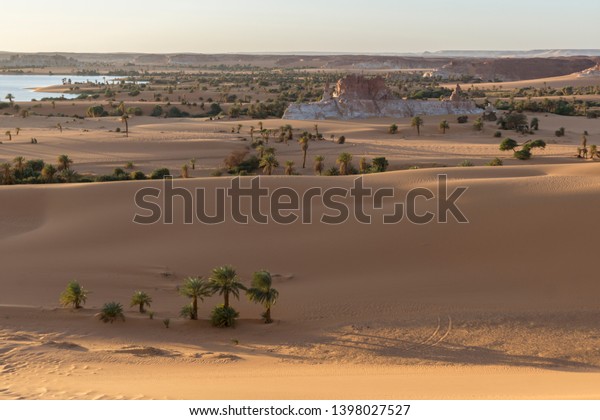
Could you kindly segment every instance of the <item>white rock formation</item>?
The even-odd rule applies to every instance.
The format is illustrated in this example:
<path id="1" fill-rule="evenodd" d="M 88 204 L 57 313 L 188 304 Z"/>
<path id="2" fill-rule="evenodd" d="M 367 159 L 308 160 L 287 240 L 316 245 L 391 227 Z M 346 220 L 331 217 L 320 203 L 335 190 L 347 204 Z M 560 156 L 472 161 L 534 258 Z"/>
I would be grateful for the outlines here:
<path id="1" fill-rule="evenodd" d="M 385 80 L 379 77 L 370 79 L 360 76 L 350 75 L 338 81 L 332 95 L 327 88 L 321 101 L 313 103 L 295 103 L 290 105 L 284 114 L 283 118 L 293 120 L 314 120 L 337 119 L 343 120 L 380 117 L 410 117 L 418 115 L 478 114 L 483 112 L 473 101 L 467 100 L 462 97 L 459 85 L 453 93 L 450 100 L 435 101 L 394 99 L 392 94 L 385 85 Z"/>

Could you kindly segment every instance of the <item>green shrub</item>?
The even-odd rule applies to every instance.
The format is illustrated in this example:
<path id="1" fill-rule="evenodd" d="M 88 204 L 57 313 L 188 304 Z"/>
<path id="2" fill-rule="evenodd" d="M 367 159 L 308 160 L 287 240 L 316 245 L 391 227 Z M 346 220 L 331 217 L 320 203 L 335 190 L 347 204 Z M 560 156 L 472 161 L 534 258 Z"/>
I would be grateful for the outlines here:
<path id="1" fill-rule="evenodd" d="M 141 108 L 139 107 L 131 107 L 127 109 L 127 114 L 138 116 L 142 116 L 143 114 L 143 112 Z"/>
<path id="2" fill-rule="evenodd" d="M 326 176 L 336 176 L 340 175 L 339 169 L 336 167 L 331 167 L 331 168 L 325 171 L 324 174 Z"/>
<path id="3" fill-rule="evenodd" d="M 150 115 L 154 117 L 159 117 L 163 115 L 163 109 L 160 105 L 156 105 L 153 109 Z"/>
<path id="4" fill-rule="evenodd" d="M 194 319 L 194 313 L 193 308 L 191 303 L 183 306 L 180 311 L 180 317 L 187 319 Z"/>
<path id="5" fill-rule="evenodd" d="M 500 138 L 502 135 L 501 131 L 497 131 L 494 133 L 494 137 L 496 138 Z"/>
<path id="6" fill-rule="evenodd" d="M 518 143 L 514 140 L 510 138 L 505 138 L 501 143 L 499 147 L 500 150 L 503 151 L 514 150 L 517 146 L 518 148 Z"/>
<path id="7" fill-rule="evenodd" d="M 495 158 L 486 164 L 488 166 L 503 166 L 503 161 L 499 158 L 495 157 L 497 158 Z"/>
<path id="8" fill-rule="evenodd" d="M 468 116 L 464 115 L 462 115 L 457 117 L 457 121 L 459 124 L 463 124 L 468 122 Z"/>
<path id="9" fill-rule="evenodd" d="M 186 112 L 182 111 L 176 107 L 171 107 L 167 113 L 166 117 L 171 118 L 186 118 L 190 116 L 190 114 Z"/>
<path id="10" fill-rule="evenodd" d="M 471 167 L 475 165 L 470 161 L 468 160 L 464 160 L 457 165 L 460 167 Z"/>
<path id="11" fill-rule="evenodd" d="M 230 327 L 234 326 L 236 318 L 238 318 L 239 314 L 234 308 L 230 307 L 226 307 L 223 305 L 217 305 L 211 313 L 211 322 L 213 326 L 222 328 L 226 327 Z"/>
<path id="12" fill-rule="evenodd" d="M 124 179 L 128 177 L 127 173 L 121 168 L 115 168 L 113 172 L 113 176 L 116 178 L 120 179 Z"/>
<path id="13" fill-rule="evenodd" d="M 514 152 L 514 157 L 520 160 L 527 160 L 531 158 L 531 154 L 530 149 L 525 148 L 521 150 L 519 150 Z"/>
<path id="14" fill-rule="evenodd" d="M 28 160 L 26 163 L 26 170 L 28 167 L 31 171 L 36 172 L 41 172 L 45 165 L 44 161 L 40 159 L 35 159 L 37 160 Z"/>
<path id="15" fill-rule="evenodd" d="M 123 312 L 123 308 L 121 304 L 117 302 L 111 302 L 104 304 L 100 313 L 100 320 L 106 323 L 108 322 L 112 323 L 116 320 L 120 320 L 125 321 L 125 318 Z"/>
<path id="16" fill-rule="evenodd" d="M 385 157 L 377 157 L 372 159 L 372 163 L 370 169 L 370 171 L 374 173 L 384 172 L 388 169 L 389 163 Z"/>
<path id="17" fill-rule="evenodd" d="M 170 172 L 169 169 L 165 168 L 161 168 L 154 170 L 150 176 L 151 179 L 162 179 L 165 177 L 170 176 Z"/>
<path id="18" fill-rule="evenodd" d="M 133 180 L 144 180 L 146 179 L 146 175 L 141 171 L 134 171 L 130 174 L 130 178 Z"/>

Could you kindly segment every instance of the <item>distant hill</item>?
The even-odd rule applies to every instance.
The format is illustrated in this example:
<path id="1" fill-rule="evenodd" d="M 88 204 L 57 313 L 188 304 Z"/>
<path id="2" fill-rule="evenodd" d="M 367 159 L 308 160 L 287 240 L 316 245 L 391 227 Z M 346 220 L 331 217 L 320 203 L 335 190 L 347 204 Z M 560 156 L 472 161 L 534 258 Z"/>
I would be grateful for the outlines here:
<path id="1" fill-rule="evenodd" d="M 560 76 L 582 71 L 596 66 L 600 61 L 600 50 L 543 50 L 521 51 L 453 51 L 449 50 L 419 54 L 294 54 L 209 54 L 185 53 L 161 54 L 126 53 L 67 53 L 63 52 L 41 53 L 26 53 L 0 52 L 0 68 L 10 71 L 26 68 L 60 68 L 75 72 L 88 71 L 108 72 L 117 70 L 124 71 L 141 71 L 223 69 L 271 68 L 294 69 L 313 69 L 327 71 L 342 71 L 347 73 L 390 72 L 402 70 L 435 74 L 450 78 L 478 78 L 484 81 L 515 81 L 527 79 Z"/>

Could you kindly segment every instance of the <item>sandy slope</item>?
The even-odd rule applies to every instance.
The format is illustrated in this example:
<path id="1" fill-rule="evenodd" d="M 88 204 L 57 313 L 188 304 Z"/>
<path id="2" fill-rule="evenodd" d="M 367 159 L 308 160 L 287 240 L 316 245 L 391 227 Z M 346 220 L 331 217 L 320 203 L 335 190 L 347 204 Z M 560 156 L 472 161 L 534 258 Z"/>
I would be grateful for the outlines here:
<path id="1" fill-rule="evenodd" d="M 0 191 L 0 253 L 2 260 L 0 307 L 0 388 L 5 398 L 526 398 L 598 398 L 600 386 L 599 285 L 596 274 L 600 165 L 590 163 L 575 165 L 541 165 L 494 168 L 429 169 L 367 176 L 370 187 L 393 186 L 401 197 L 412 187 L 435 187 L 437 173 L 448 173 L 451 186 L 469 186 L 460 204 L 471 223 L 414 225 L 405 220 L 396 225 L 383 225 L 378 218 L 369 226 L 351 220 L 339 226 L 258 224 L 184 225 L 180 218 L 172 225 L 139 226 L 131 222 L 135 209 L 132 196 L 141 185 L 161 185 L 155 181 L 87 185 L 3 187 Z M 236 329 L 218 331 L 205 322 L 175 319 L 184 302 L 175 289 L 187 275 L 208 275 L 212 266 L 234 264 L 245 283 L 255 269 L 267 268 L 277 275 L 274 282 L 282 296 L 273 313 L 278 322 L 265 326 L 258 321 L 260 309 L 244 300 L 234 303 L 242 317 Z M 104 325 L 93 317 L 105 301 L 118 300 L 126 304 L 135 289 L 146 289 L 154 298 L 155 321 L 128 310 L 126 324 Z M 84 310 L 77 312 L 57 308 L 58 295 L 68 280 L 76 278 L 93 292 Z M 350 187 L 352 178 L 269 177 L 264 186 L 290 186 L 299 191 L 315 185 Z M 177 181 L 178 186 L 212 188 L 228 183 L 227 177 Z M 215 296 L 200 306 L 204 318 L 219 299 Z M 172 318 L 171 328 L 165 329 L 160 319 Z"/>

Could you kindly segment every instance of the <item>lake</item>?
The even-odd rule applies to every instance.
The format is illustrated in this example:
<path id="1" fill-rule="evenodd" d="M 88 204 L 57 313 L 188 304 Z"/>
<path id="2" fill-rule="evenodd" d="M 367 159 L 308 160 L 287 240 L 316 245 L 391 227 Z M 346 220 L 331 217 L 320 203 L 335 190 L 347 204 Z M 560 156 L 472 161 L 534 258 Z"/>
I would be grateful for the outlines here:
<path id="1" fill-rule="evenodd" d="M 63 78 L 71 79 L 72 83 L 97 82 L 111 81 L 120 78 L 115 76 L 92 76 L 46 75 L 6 75 L 0 74 L 0 101 L 6 102 L 5 96 L 9 93 L 13 94 L 15 101 L 24 101 L 39 100 L 46 97 L 59 97 L 63 94 L 58 93 L 42 92 L 36 92 L 32 89 L 55 85 L 61 85 Z M 75 98 L 79 94 L 64 94 L 64 98 Z"/>

